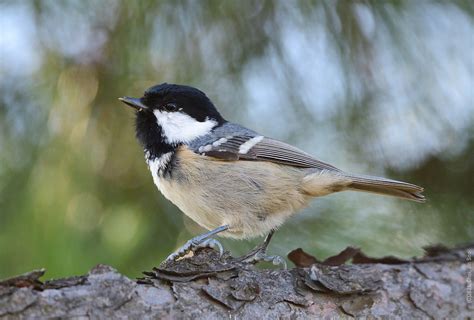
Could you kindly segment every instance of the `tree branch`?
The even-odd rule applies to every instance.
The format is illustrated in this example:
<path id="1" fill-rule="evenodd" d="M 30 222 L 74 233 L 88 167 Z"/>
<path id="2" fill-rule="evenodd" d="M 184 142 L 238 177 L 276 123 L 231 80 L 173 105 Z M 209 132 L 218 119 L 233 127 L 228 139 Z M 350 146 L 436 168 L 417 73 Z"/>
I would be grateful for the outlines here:
<path id="1" fill-rule="evenodd" d="M 43 282 L 39 280 L 45 270 L 35 271 L 0 282 L 0 316 L 8 319 L 25 318 L 78 317 L 105 318 L 143 318 L 214 319 L 229 318 L 250 319 L 301 318 L 383 316 L 406 318 L 471 318 L 474 310 L 472 302 L 472 254 L 474 245 L 448 250 L 442 249 L 432 250 L 423 258 L 410 261 L 396 260 L 391 264 L 375 263 L 366 257 L 370 263 L 333 265 L 338 260 L 332 257 L 331 263 L 315 263 L 308 267 L 289 270 L 261 270 L 240 263 L 226 253 L 219 261 L 216 251 L 205 249 L 197 252 L 195 256 L 147 272 L 145 277 L 137 281 L 130 280 L 109 266 L 99 265 L 92 269 L 87 275 Z M 356 263 L 355 254 L 350 255 Z"/>

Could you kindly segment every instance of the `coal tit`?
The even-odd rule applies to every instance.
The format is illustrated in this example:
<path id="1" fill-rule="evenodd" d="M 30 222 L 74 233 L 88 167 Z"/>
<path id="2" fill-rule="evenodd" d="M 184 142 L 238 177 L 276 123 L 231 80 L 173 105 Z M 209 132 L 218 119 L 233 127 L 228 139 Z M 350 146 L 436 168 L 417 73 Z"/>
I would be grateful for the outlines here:
<path id="1" fill-rule="evenodd" d="M 220 243 L 211 237 L 217 234 L 236 239 L 246 239 L 268 234 L 263 244 L 244 257 L 246 261 L 264 260 L 282 264 L 282 259 L 276 256 L 266 256 L 266 248 L 274 231 L 296 212 L 308 205 L 312 198 L 346 190 L 371 192 L 421 202 L 425 200 L 422 194 L 423 188 L 412 184 L 388 179 L 347 173 L 283 142 L 265 136 L 239 125 L 225 120 L 204 92 L 189 86 L 163 83 L 149 88 L 141 98 L 124 97 L 119 100 L 136 109 L 136 137 L 143 147 L 146 160 L 155 184 L 162 194 L 198 224 L 210 231 L 190 240 L 176 252 L 170 255 L 167 260 L 177 259 L 199 246 L 214 246 L 222 250 Z"/>

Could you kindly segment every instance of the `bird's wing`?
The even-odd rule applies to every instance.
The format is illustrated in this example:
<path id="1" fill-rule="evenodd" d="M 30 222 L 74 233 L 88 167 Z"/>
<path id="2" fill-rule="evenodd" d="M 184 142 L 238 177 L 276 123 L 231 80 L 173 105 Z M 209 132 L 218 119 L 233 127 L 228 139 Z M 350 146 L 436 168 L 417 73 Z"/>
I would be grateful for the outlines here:
<path id="1" fill-rule="evenodd" d="M 311 168 L 317 168 L 322 170 L 341 171 L 335 167 L 318 160 L 301 150 L 286 143 L 259 135 L 255 132 L 235 124 L 229 124 L 228 128 L 217 129 L 209 136 L 190 144 L 190 148 L 195 152 L 199 154 L 217 158 L 221 160 L 226 160 L 230 161 L 243 160 L 266 161 L 298 167 Z"/>

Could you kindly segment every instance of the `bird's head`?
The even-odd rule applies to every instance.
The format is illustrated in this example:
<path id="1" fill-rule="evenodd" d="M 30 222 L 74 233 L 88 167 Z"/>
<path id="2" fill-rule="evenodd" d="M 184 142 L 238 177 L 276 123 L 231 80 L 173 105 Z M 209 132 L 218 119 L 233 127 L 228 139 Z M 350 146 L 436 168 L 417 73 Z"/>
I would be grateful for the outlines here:
<path id="1" fill-rule="evenodd" d="M 209 98 L 201 91 L 193 87 L 181 85 L 163 83 L 147 89 L 141 98 L 124 97 L 119 99 L 127 105 L 136 109 L 136 134 L 139 141 L 147 148 L 159 142 L 173 146 L 191 142 L 195 139 L 208 133 L 214 128 L 224 123 L 225 121 Z"/>

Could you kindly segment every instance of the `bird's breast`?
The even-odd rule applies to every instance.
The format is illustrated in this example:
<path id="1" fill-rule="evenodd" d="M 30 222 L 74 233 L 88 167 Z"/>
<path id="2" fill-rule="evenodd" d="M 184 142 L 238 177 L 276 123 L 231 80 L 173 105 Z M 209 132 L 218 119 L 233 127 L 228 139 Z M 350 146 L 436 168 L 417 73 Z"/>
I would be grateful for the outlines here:
<path id="1" fill-rule="evenodd" d="M 148 163 L 155 183 L 164 196 L 180 208 L 183 212 L 202 226 L 208 229 L 213 229 L 222 225 L 229 224 L 230 231 L 222 235 L 237 238 L 249 238 L 262 235 L 279 226 L 292 214 L 308 203 L 309 197 L 301 191 L 300 185 L 305 173 L 302 169 L 267 162 L 253 161 L 223 161 L 210 157 L 199 155 L 184 147 L 180 147 L 172 158 L 171 170 L 166 174 L 160 174 L 165 158 Z"/>

